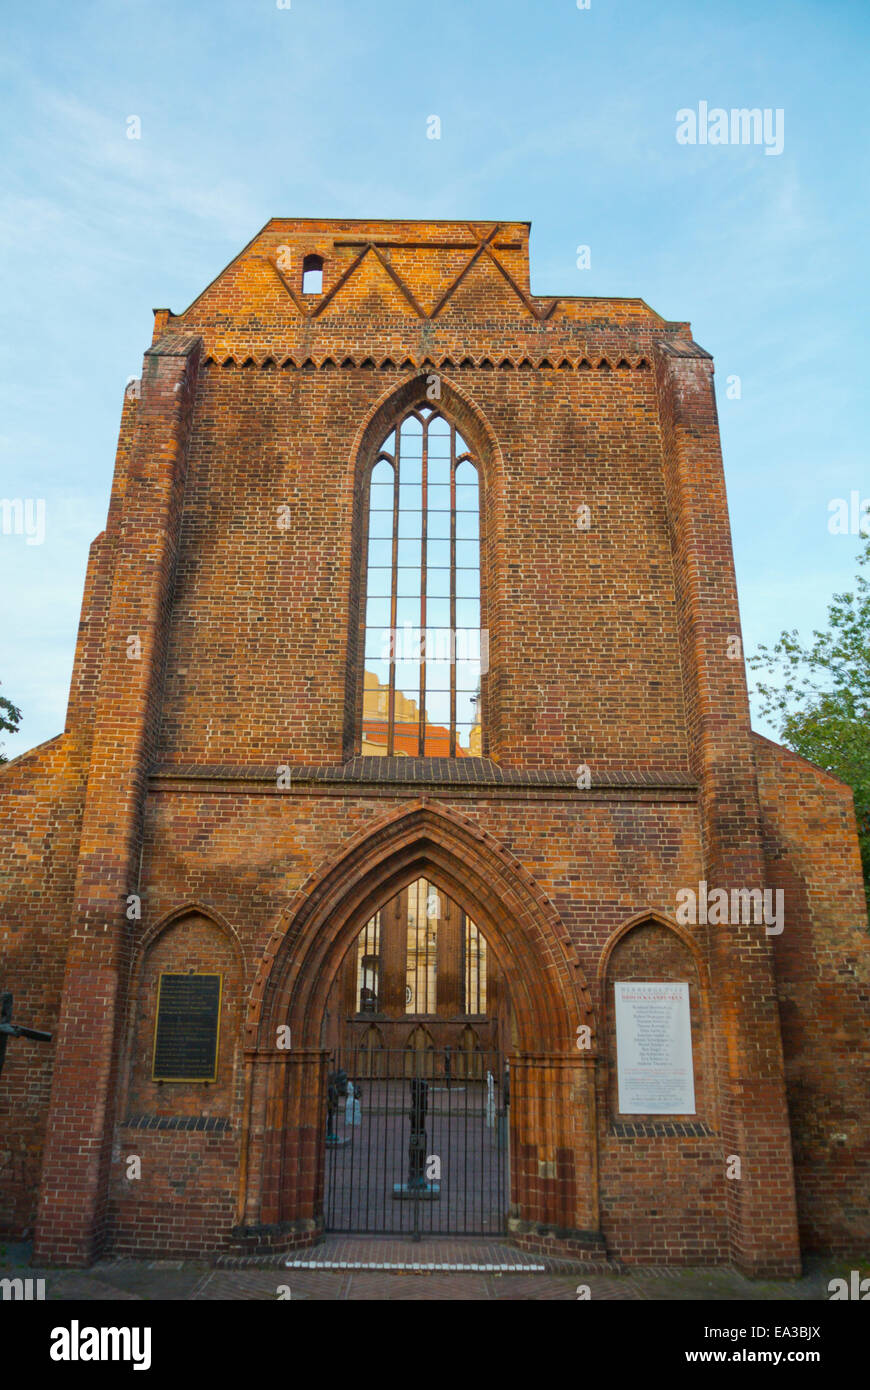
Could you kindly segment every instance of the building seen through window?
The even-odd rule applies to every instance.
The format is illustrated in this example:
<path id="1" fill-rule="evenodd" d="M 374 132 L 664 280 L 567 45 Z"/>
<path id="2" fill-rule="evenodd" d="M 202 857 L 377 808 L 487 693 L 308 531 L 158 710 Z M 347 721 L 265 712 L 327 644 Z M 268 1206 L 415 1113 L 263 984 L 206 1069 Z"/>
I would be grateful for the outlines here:
<path id="1" fill-rule="evenodd" d="M 375 755 L 462 757 L 482 752 L 481 676 L 486 672 L 488 651 L 481 627 L 481 507 L 478 469 L 460 433 L 442 415 L 428 408 L 410 411 L 382 445 L 369 478 L 365 583 L 363 699 L 361 753 Z"/>
<path id="2" fill-rule="evenodd" d="M 439 1010 L 438 972 L 446 968 L 458 987 L 453 1011 L 467 1015 L 484 1015 L 487 1011 L 487 949 L 485 939 L 471 919 L 427 880 L 419 878 L 395 900 L 368 920 L 356 940 L 356 1014 L 382 1013 L 384 974 L 382 921 L 397 909 L 404 920 L 404 949 L 395 962 L 401 972 L 399 985 L 405 1015 L 433 1015 Z M 444 941 L 438 937 L 449 915 L 455 928 Z M 445 951 L 453 958 L 445 961 Z"/>

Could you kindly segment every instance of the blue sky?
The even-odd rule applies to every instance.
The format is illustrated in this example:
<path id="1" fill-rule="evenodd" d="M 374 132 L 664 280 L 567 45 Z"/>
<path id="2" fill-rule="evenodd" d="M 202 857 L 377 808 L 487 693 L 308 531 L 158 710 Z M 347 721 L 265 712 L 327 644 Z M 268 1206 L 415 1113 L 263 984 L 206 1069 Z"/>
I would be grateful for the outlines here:
<path id="1" fill-rule="evenodd" d="M 1 64 L 3 169 L 0 203 L 3 326 L 0 332 L 0 497 L 46 499 L 46 541 L 0 534 L 0 584 L 6 599 L 0 633 L 0 691 L 24 708 L 21 732 L 4 740 L 10 758 L 62 730 L 89 542 L 104 526 L 124 382 L 139 373 L 156 306 L 181 311 L 271 216 L 463 217 L 531 220 L 532 292 L 640 296 L 667 318 L 691 320 L 697 341 L 713 353 L 746 650 L 794 625 L 807 633 L 824 620 L 828 598 L 851 582 L 860 540 L 828 532 L 828 501 L 870 491 L 866 378 L 868 141 L 870 7 L 865 0 L 592 1 L 585 11 L 572 0 L 452 0 L 414 5 L 393 0 L 295 0 L 284 10 L 273 0 L 115 0 L 69 3 L 7 7 Z M 784 150 L 771 157 L 760 146 L 678 145 L 675 113 L 699 104 L 784 110 Z M 430 114 L 442 118 L 441 140 L 425 138 Z M 741 377 L 741 400 L 725 398 L 729 375 Z M 576 247 L 591 247 L 591 268 L 577 269 Z M 141 140 L 126 138 L 131 115 L 141 118 Z"/>

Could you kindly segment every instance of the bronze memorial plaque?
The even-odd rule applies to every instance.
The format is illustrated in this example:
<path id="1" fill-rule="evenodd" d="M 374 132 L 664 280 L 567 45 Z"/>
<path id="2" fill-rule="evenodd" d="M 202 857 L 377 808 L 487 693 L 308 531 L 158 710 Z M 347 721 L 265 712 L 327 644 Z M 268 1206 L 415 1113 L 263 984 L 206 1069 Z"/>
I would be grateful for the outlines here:
<path id="1" fill-rule="evenodd" d="M 215 1081 L 217 1074 L 218 1050 L 222 978 L 221 974 L 191 973 L 161 973 L 159 978 L 157 1012 L 154 1041 L 152 1079 L 163 1081 Z"/>

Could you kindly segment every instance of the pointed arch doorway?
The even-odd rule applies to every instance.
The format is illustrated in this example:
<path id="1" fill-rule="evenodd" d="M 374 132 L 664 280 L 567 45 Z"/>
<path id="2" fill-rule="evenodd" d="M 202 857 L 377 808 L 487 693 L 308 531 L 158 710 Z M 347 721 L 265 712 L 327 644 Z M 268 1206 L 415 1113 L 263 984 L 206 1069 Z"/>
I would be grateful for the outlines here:
<path id="1" fill-rule="evenodd" d="M 420 876 L 392 896 L 365 923 L 346 954 L 328 998 L 325 1027 L 330 1062 L 327 1080 L 324 1221 L 326 1230 L 372 1234 L 419 1235 L 495 1235 L 505 1232 L 509 1205 L 508 1144 L 509 1075 L 504 1058 L 511 1036 L 510 996 L 506 979 L 475 920 L 432 879 Z"/>
<path id="2" fill-rule="evenodd" d="M 246 1100 L 236 1237 L 247 1248 L 283 1248 L 316 1240 L 324 1229 L 328 1088 L 336 1039 L 328 1004 L 347 957 L 374 915 L 419 878 L 435 884 L 478 928 L 510 991 L 509 1232 L 526 1240 L 600 1234 L 595 1107 L 596 1030 L 591 1001 L 576 952 L 556 910 L 527 869 L 487 831 L 458 811 L 425 798 L 401 805 L 359 831 L 322 870 L 307 881 L 280 915 L 252 987 L 246 1027 Z M 377 1033 L 366 1038 L 369 1068 L 377 1070 Z"/>

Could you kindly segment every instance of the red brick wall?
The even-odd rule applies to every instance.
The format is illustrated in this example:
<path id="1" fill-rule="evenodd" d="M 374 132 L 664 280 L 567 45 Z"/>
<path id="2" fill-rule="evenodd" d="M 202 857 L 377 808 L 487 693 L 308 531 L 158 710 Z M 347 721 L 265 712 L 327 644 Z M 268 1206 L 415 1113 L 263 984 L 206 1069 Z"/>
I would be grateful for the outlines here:
<path id="1" fill-rule="evenodd" d="M 769 883 L 784 890 L 784 931 L 774 939 L 778 994 L 795 1162 L 802 1248 L 825 1253 L 864 1255 L 870 1242 L 870 1142 L 867 1131 L 870 1064 L 866 1047 L 870 1025 L 870 944 L 851 790 L 794 753 L 756 735 L 754 745 L 758 771 Z"/>
<path id="2" fill-rule="evenodd" d="M 145 1129 L 122 1126 L 115 1132 L 119 1157 L 114 1164 L 107 1236 L 108 1245 L 114 1252 L 138 1257 L 199 1257 L 217 1254 L 226 1249 L 237 1200 L 239 1145 L 238 1132 Z M 134 1155 L 142 1160 L 142 1179 L 128 1182 L 124 1176 L 126 1162 Z"/>
<path id="3" fill-rule="evenodd" d="M 198 911 L 171 922 L 144 948 L 131 991 L 132 1039 L 127 1061 L 129 1081 L 125 1094 L 125 1109 L 129 1114 L 230 1116 L 238 1103 L 241 1081 L 239 1041 L 244 999 L 245 973 L 234 938 Z M 217 1081 L 210 1083 L 178 1083 L 152 1080 L 152 1059 L 160 973 L 166 972 L 191 972 L 220 972 L 222 983 Z"/>
<path id="4" fill-rule="evenodd" d="M 240 945 L 230 930 L 193 911 L 169 923 L 138 953 L 131 992 L 129 1050 L 124 1053 L 109 1222 L 112 1244 L 119 1251 L 177 1254 L 219 1250 L 234 1219 L 237 1192 L 243 1089 L 243 1064 L 240 1041 L 246 977 Z M 152 1081 L 152 1055 L 160 972 L 189 972 L 220 972 L 223 985 L 216 1083 Z M 128 1177 L 130 1157 L 141 1158 L 139 1177 Z M 159 1121 L 184 1124 L 184 1129 L 154 1128 Z"/>
<path id="5" fill-rule="evenodd" d="M 153 754 L 165 658 L 166 616 L 171 599 L 178 525 L 183 497 L 189 417 L 199 353 L 198 339 L 174 338 L 147 353 L 142 390 L 123 488 L 117 479 L 113 499 L 123 494 L 123 509 L 112 543 L 114 571 L 107 595 L 101 660 L 93 675 L 93 732 L 68 933 L 68 945 L 40 1200 L 36 1254 L 73 1263 L 87 1263 L 105 1242 L 112 1127 L 117 1099 L 118 1067 L 133 930 L 125 912 L 129 894 L 137 892 L 143 795 Z"/>
<path id="6" fill-rule="evenodd" d="M 713 1263 L 729 1257 L 724 1195 L 725 1167 L 719 1128 L 709 992 L 690 949 L 672 929 L 656 921 L 642 921 L 620 937 L 609 956 L 601 984 L 600 1006 L 603 1028 L 603 1062 L 599 1077 L 600 1111 L 599 1118 L 602 1226 L 610 1248 L 637 1262 L 681 1264 Z M 689 987 L 696 1112 L 682 1116 L 620 1114 L 618 1100 L 614 983 L 633 980 L 688 983 Z"/>
<path id="7" fill-rule="evenodd" d="M 83 771 L 71 738 L 59 736 L 0 768 L 0 990 L 14 993 L 13 1020 L 56 1034 L 66 951 L 66 925 L 71 905 L 83 791 Z M 0 1235 L 17 1239 L 32 1230 L 40 1175 L 55 1045 L 13 1038 L 8 1043 L 0 1085 Z"/>
<path id="8" fill-rule="evenodd" d="M 482 460 L 493 523 L 486 584 L 495 620 L 490 664 L 499 678 L 489 693 L 490 755 L 505 764 L 569 773 L 584 761 L 593 769 L 686 770 L 688 756 L 653 378 L 651 371 L 464 371 L 444 377 L 473 398 L 499 441 L 500 457 Z M 341 762 L 350 640 L 354 624 L 352 549 L 358 430 L 381 396 L 404 381 L 407 373 L 326 367 L 315 371 L 205 367 L 198 391 L 172 615 L 159 757 L 176 762 Z M 575 511 L 582 502 L 592 507 L 592 530 L 578 531 Z M 277 528 L 280 506 L 291 507 L 290 530 Z"/>
<path id="9" fill-rule="evenodd" d="M 698 346 L 673 340 L 661 343 L 657 367 L 663 446 L 663 466 L 670 519 L 691 767 L 697 776 L 706 884 L 724 891 L 763 887 L 765 870 L 756 778 L 750 743 L 749 705 L 743 661 L 731 659 L 735 642 L 740 653 L 742 641 L 711 362 Z M 721 1130 L 725 1152 L 740 1159 L 742 1178 L 725 1186 L 731 1257 L 746 1271 L 756 1274 L 799 1271 L 793 1169 L 771 944 L 759 925 L 732 922 L 726 929 L 709 929 L 706 941 L 714 1013 Z"/>

